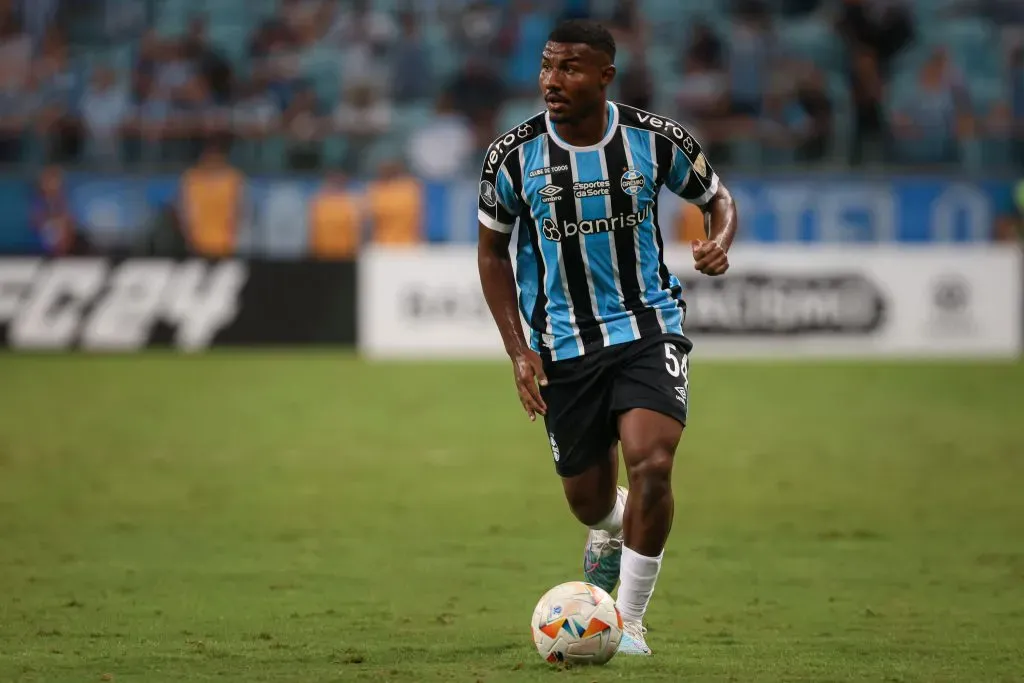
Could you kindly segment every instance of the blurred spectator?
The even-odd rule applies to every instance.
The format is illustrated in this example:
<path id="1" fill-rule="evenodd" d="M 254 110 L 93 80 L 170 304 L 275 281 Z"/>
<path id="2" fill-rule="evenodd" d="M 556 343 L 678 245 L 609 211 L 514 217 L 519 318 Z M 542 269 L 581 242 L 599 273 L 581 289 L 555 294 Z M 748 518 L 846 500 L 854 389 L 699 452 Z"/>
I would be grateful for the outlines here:
<path id="1" fill-rule="evenodd" d="M 157 57 L 154 70 L 154 91 L 149 96 L 167 101 L 174 101 L 198 72 L 187 52 L 185 45 L 178 41 L 169 40 L 162 42 L 157 51 Z"/>
<path id="2" fill-rule="evenodd" d="M 370 0 L 350 0 L 345 10 L 336 13 L 334 20 L 325 40 L 339 48 L 341 52 L 342 83 L 353 86 L 370 83 L 380 86 L 390 81 L 388 58 L 398 36 L 398 28 L 389 14 L 374 9 Z M 338 7 L 336 0 L 333 6 Z"/>
<path id="3" fill-rule="evenodd" d="M 88 241 L 77 228 L 65 195 L 63 171 L 58 167 L 50 165 L 41 172 L 38 180 L 32 212 L 32 222 L 44 253 L 51 256 L 84 255 L 89 251 Z"/>
<path id="4" fill-rule="evenodd" d="M 212 134 L 226 131 L 229 117 L 225 109 L 218 105 L 205 78 L 196 72 L 181 89 L 173 101 L 172 124 L 169 134 L 175 142 L 173 146 L 173 161 L 192 163 L 200 156 L 206 140 Z"/>
<path id="5" fill-rule="evenodd" d="M 290 105 L 283 115 L 283 126 L 287 139 L 287 160 L 288 168 L 299 171 L 312 170 L 320 166 L 321 158 L 322 140 L 324 132 L 324 117 L 315 92 L 311 86 L 304 84 L 298 87 Z"/>
<path id="6" fill-rule="evenodd" d="M 509 52 L 514 35 L 510 22 L 503 24 L 501 8 L 496 4 L 483 0 L 476 0 L 468 3 L 464 10 L 455 14 L 454 28 L 452 32 L 461 57 L 471 56 L 490 60 L 493 66 L 498 66 L 500 62 Z"/>
<path id="7" fill-rule="evenodd" d="M 765 87 L 775 67 L 776 50 L 771 32 L 771 18 L 762 4 L 753 0 L 743 0 L 734 17 L 732 34 L 729 41 L 730 54 L 728 60 L 731 105 L 730 109 L 734 118 L 739 121 L 753 119 L 761 115 Z"/>
<path id="8" fill-rule="evenodd" d="M 148 90 L 152 83 L 158 66 L 162 59 L 163 42 L 154 29 L 149 29 L 140 38 L 138 44 L 138 55 L 133 69 L 132 80 L 133 98 L 136 104 L 140 104 L 143 90 Z"/>
<path id="9" fill-rule="evenodd" d="M 347 171 L 357 170 L 360 163 L 373 143 L 390 129 L 392 121 L 392 109 L 390 103 L 383 98 L 371 85 L 359 84 L 350 89 L 346 97 L 335 110 L 333 117 L 334 129 L 348 138 L 348 151 L 344 165 Z"/>
<path id="10" fill-rule="evenodd" d="M 646 33 L 645 22 L 637 0 L 621 0 L 616 3 L 608 25 L 619 46 L 629 49 L 642 49 Z"/>
<path id="11" fill-rule="evenodd" d="M 914 37 L 915 29 L 913 23 L 912 13 L 905 0 L 843 0 L 836 28 L 846 41 L 848 48 L 852 53 L 865 48 L 871 52 L 882 74 L 888 74 L 892 60 Z"/>
<path id="12" fill-rule="evenodd" d="M 198 164 L 183 173 L 180 181 L 179 212 L 183 221 L 183 228 L 194 253 L 210 257 L 222 257 L 233 253 L 236 241 L 236 227 L 244 190 L 244 179 L 241 173 L 228 163 L 227 156 L 229 142 L 225 136 L 216 136 L 206 143 Z"/>
<path id="13" fill-rule="evenodd" d="M 859 45 L 851 47 L 851 68 L 849 76 L 854 110 L 853 135 L 849 162 L 857 166 L 866 158 L 881 159 L 885 138 L 886 127 L 883 109 L 883 99 L 885 86 L 876 54 L 869 48 Z"/>
<path id="14" fill-rule="evenodd" d="M 624 73 L 620 74 L 619 99 L 622 103 L 647 111 L 651 110 L 654 96 L 654 80 L 647 63 L 645 54 L 642 50 L 632 56 Z"/>
<path id="15" fill-rule="evenodd" d="M 385 245 L 411 245 L 419 243 L 422 238 L 422 188 L 418 179 L 409 174 L 400 162 L 385 162 L 379 169 L 377 178 L 370 183 L 367 192 L 367 199 L 372 227 L 373 241 Z"/>
<path id="16" fill-rule="evenodd" d="M 901 161 L 913 163 L 952 163 L 959 159 L 958 136 L 966 137 L 974 133 L 974 124 L 962 75 L 951 62 L 945 48 L 940 47 L 935 49 L 922 67 L 912 89 L 903 95 L 903 101 L 897 104 L 893 117 L 893 130 L 898 142 L 897 149 Z"/>
<path id="17" fill-rule="evenodd" d="M 218 104 L 227 104 L 230 100 L 232 88 L 232 70 L 228 61 L 209 45 L 207 37 L 207 21 L 201 17 L 193 17 L 190 22 L 187 36 L 184 42 L 184 52 L 191 60 L 198 73 L 202 75 L 209 87 L 210 91 Z"/>
<path id="18" fill-rule="evenodd" d="M 538 0 L 514 0 L 511 14 L 507 24 L 512 32 L 512 49 L 506 69 L 509 85 L 517 95 L 536 94 L 537 84 L 539 56 L 542 51 L 553 24 L 553 17 Z"/>
<path id="19" fill-rule="evenodd" d="M 1024 4 L 1017 0 L 947 0 L 942 9 L 946 18 L 953 18 L 964 15 L 985 17 L 997 24 L 1004 26 L 1013 24 L 1024 25 Z"/>
<path id="20" fill-rule="evenodd" d="M 443 94 L 438 100 L 434 115 L 430 122 L 416 129 L 410 140 L 409 147 L 410 162 L 413 173 L 424 180 L 437 181 L 446 181 L 464 177 L 475 162 L 476 145 L 472 129 L 468 121 L 454 109 L 450 95 Z"/>
<path id="21" fill-rule="evenodd" d="M 0 86 L 7 88 L 21 86 L 30 70 L 33 53 L 33 47 L 31 37 L 23 31 L 14 10 L 13 3 L 7 3 L 0 7 Z"/>
<path id="22" fill-rule="evenodd" d="M 0 164 L 14 164 L 24 161 L 24 154 L 26 146 L 24 131 L 32 120 L 35 104 L 28 91 L 31 84 L 28 76 L 21 74 L 16 78 L 10 72 L 8 78 L 0 86 Z M 0 62 L 0 69 L 3 69 L 3 62 Z"/>
<path id="23" fill-rule="evenodd" d="M 359 247 L 362 221 L 359 198 L 348 186 L 348 179 L 344 173 L 336 170 L 330 172 L 311 201 L 310 216 L 310 251 L 315 258 L 324 259 L 345 259 L 355 256 Z"/>
<path id="24" fill-rule="evenodd" d="M 1008 61 L 1008 71 L 1007 76 L 1009 95 L 1009 106 L 1011 121 L 1011 133 L 1013 137 L 1015 150 L 1013 156 L 1020 168 L 1024 168 L 1024 42 L 1012 48 Z"/>
<path id="25" fill-rule="evenodd" d="M 38 44 L 46 34 L 56 18 L 60 0 L 21 0 L 20 5 L 22 23 L 27 34 Z"/>
<path id="26" fill-rule="evenodd" d="M 797 150 L 796 157 L 797 161 L 822 161 L 825 157 L 834 133 L 833 105 L 827 92 L 824 72 L 809 64 L 803 71 L 798 81 L 795 94 L 796 102 L 807 117 L 807 127 Z"/>
<path id="27" fill-rule="evenodd" d="M 481 148 L 485 147 L 495 135 L 497 115 L 502 102 L 506 99 L 507 91 L 500 74 L 490 67 L 487 61 L 470 55 L 463 69 L 447 87 L 446 92 L 451 96 L 454 109 L 472 124 L 477 145 Z"/>
<path id="28" fill-rule="evenodd" d="M 394 62 L 394 77 L 392 85 L 393 97 L 396 103 L 403 104 L 428 98 L 435 90 L 431 58 L 430 53 L 423 41 L 416 16 L 412 13 L 404 13 L 400 18 L 401 36 L 396 47 Z"/>
<path id="29" fill-rule="evenodd" d="M 761 138 L 768 152 L 764 160 L 770 163 L 791 163 L 797 156 L 797 150 L 801 149 L 814 138 L 814 125 L 808 113 L 802 106 L 797 97 L 797 84 L 792 82 L 786 82 L 770 92 L 766 93 L 762 113 L 758 123 Z"/>
<path id="30" fill-rule="evenodd" d="M 131 111 L 131 104 L 127 89 L 118 83 L 116 73 L 108 67 L 98 67 L 93 72 L 90 85 L 82 97 L 79 107 L 85 130 L 87 157 L 90 162 L 103 166 L 111 166 L 118 165 L 121 152 L 121 136 L 123 126 L 128 122 Z"/>
<path id="31" fill-rule="evenodd" d="M 318 25 L 324 5 L 320 0 L 282 0 L 280 14 L 284 25 L 295 45 L 302 46 L 312 44 L 323 34 L 324 28 Z"/>
<path id="32" fill-rule="evenodd" d="M 251 80 L 239 84 L 233 113 L 234 132 L 244 138 L 263 139 L 275 131 L 280 125 L 283 112 L 280 101 L 267 87 L 265 78 L 256 75 Z"/>
<path id="33" fill-rule="evenodd" d="M 695 128 L 695 132 L 703 138 L 713 140 L 726 138 L 726 131 L 721 130 L 723 118 L 729 111 L 729 87 L 728 78 L 722 67 L 723 63 L 721 42 L 707 23 L 698 22 L 693 25 L 687 47 L 681 58 L 680 69 L 682 76 L 675 98 L 681 120 Z"/>
<path id="34" fill-rule="evenodd" d="M 784 16 L 791 17 L 801 17 L 815 12 L 819 10 L 822 4 L 822 0 L 779 0 L 778 4 L 781 12 Z"/>
<path id="35" fill-rule="evenodd" d="M 563 4 L 563 9 L 559 20 L 580 19 L 585 19 L 592 18 L 592 10 L 590 0 L 565 0 Z"/>
<path id="36" fill-rule="evenodd" d="M 45 158 L 51 161 L 64 162 L 76 160 L 80 153 L 82 140 L 81 127 L 74 108 L 80 89 L 78 73 L 69 63 L 67 45 L 59 31 L 51 31 L 44 40 L 40 55 L 34 64 L 32 78 L 35 86 L 37 110 L 34 119 L 36 133 L 43 141 Z"/>
<path id="37" fill-rule="evenodd" d="M 274 27 L 268 35 L 264 56 L 254 66 L 252 74 L 267 85 L 268 90 L 277 100 L 279 107 L 283 110 L 289 106 L 297 83 L 301 74 L 301 60 L 289 44 L 287 32 Z"/>

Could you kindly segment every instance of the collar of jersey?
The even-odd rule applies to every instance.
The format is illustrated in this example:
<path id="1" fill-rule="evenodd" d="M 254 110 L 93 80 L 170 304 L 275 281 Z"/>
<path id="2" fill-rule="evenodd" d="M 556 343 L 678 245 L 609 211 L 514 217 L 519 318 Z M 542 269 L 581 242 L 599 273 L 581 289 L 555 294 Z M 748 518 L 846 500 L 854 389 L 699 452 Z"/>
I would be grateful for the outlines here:
<path id="1" fill-rule="evenodd" d="M 583 147 L 573 146 L 563 140 L 558 135 L 550 119 L 550 114 L 545 112 L 545 121 L 548 132 L 553 141 L 560 147 L 571 152 L 585 152 L 596 151 L 607 145 L 613 137 L 618 123 L 619 115 L 618 108 L 613 102 L 609 101 L 608 106 L 609 110 L 608 125 L 604 138 L 596 144 Z"/>

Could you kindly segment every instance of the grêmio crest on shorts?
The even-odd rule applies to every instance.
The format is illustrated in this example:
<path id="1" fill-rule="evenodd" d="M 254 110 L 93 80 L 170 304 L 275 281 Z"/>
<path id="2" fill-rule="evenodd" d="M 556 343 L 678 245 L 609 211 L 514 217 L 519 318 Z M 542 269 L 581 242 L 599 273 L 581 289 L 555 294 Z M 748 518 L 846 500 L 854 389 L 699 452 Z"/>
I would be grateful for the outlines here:
<path id="1" fill-rule="evenodd" d="M 602 141 L 587 147 L 572 146 L 560 138 L 545 113 L 539 113 L 497 138 L 486 152 L 479 185 L 478 220 L 485 228 L 509 234 L 516 232 L 516 272 L 521 312 L 529 325 L 530 347 L 552 361 L 573 358 L 603 348 L 661 334 L 681 334 L 686 311 L 681 285 L 664 264 L 664 241 L 657 219 L 658 196 L 662 187 L 703 208 L 717 192 L 719 179 L 695 138 L 676 121 L 620 104 L 608 102 L 608 126 Z"/>

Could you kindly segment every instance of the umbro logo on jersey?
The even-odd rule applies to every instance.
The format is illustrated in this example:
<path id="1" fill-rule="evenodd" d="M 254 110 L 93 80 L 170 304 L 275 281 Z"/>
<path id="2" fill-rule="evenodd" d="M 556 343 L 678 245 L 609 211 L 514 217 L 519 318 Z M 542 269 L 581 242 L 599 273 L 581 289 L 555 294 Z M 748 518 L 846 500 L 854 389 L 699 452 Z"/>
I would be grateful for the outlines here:
<path id="1" fill-rule="evenodd" d="M 544 203 L 552 203 L 556 201 L 563 191 L 563 188 L 552 184 L 550 184 L 537 191 L 544 199 L 540 200 Z"/>
<path id="2" fill-rule="evenodd" d="M 687 401 L 687 389 L 685 386 L 675 387 L 677 395 L 676 399 L 685 405 Z"/>

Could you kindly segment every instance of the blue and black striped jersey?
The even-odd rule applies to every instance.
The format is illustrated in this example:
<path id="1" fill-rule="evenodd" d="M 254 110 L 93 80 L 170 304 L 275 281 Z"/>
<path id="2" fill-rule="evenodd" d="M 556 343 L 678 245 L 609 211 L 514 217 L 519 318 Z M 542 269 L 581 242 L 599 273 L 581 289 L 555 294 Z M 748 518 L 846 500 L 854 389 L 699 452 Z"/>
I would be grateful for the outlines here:
<path id="1" fill-rule="evenodd" d="M 675 121 L 620 104 L 610 103 L 606 136 L 594 146 L 575 147 L 560 139 L 545 112 L 535 116 L 498 138 L 490 147 L 484 161 L 479 194 L 479 221 L 487 228 L 511 234 L 518 222 L 516 273 L 521 311 L 530 328 L 530 346 L 537 352 L 555 361 L 576 357 L 601 348 L 664 333 L 681 333 L 685 311 L 681 285 L 664 264 L 664 243 L 658 223 L 658 195 L 662 186 L 700 207 L 708 203 L 718 190 L 718 178 L 693 137 Z"/>

